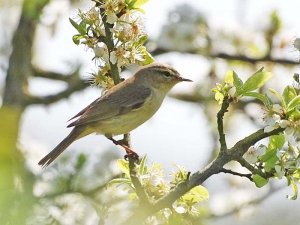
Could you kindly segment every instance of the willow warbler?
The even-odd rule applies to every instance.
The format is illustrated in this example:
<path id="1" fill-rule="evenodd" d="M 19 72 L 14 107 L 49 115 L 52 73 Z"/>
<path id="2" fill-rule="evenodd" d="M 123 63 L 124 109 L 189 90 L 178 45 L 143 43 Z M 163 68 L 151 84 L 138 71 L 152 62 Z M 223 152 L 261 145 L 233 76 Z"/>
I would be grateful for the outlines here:
<path id="1" fill-rule="evenodd" d="M 47 166 L 51 163 L 74 141 L 92 133 L 102 134 L 111 140 L 114 135 L 126 134 L 139 126 L 153 116 L 160 107 L 166 95 L 173 86 L 182 81 L 192 81 L 183 77 L 174 69 L 167 65 L 158 64 L 154 63 L 142 68 L 131 77 L 109 89 L 104 95 L 98 98 L 69 120 L 75 120 L 66 127 L 74 127 L 69 135 L 64 139 L 48 154 L 44 158 L 40 160 L 38 164 L 42 166 Z"/>

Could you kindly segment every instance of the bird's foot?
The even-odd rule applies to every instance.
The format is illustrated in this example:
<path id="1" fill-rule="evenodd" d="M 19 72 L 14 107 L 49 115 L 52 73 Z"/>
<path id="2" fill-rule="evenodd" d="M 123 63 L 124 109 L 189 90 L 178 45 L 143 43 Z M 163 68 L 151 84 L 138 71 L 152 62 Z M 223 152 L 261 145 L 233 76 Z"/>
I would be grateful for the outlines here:
<path id="1" fill-rule="evenodd" d="M 139 155 L 137 153 L 130 149 L 130 152 L 129 149 L 126 149 L 125 146 L 121 146 L 124 147 L 125 151 L 126 151 L 126 155 L 124 157 L 125 160 L 133 159 L 134 160 L 137 162 L 139 161 Z M 126 146 L 127 148 L 129 147 L 127 146 Z"/>
<path id="2" fill-rule="evenodd" d="M 129 147 L 124 139 L 120 140 L 116 140 L 112 138 L 107 138 L 110 140 L 116 145 L 118 145 L 122 147 L 123 147 L 126 152 L 126 155 L 124 157 L 125 160 L 133 159 L 137 161 L 139 160 L 139 158 L 138 154 Z"/>

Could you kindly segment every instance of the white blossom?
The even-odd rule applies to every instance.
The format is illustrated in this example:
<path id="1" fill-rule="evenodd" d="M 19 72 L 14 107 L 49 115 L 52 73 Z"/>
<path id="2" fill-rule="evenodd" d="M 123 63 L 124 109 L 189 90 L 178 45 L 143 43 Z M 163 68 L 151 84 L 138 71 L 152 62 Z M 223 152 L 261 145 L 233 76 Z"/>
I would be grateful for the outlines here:
<path id="1" fill-rule="evenodd" d="M 183 204 L 179 204 L 176 202 L 174 202 L 172 206 L 174 209 L 178 214 L 182 214 L 187 212 L 187 206 Z"/>
<path id="2" fill-rule="evenodd" d="M 244 155 L 244 159 L 249 163 L 252 164 L 256 162 L 257 162 L 259 156 L 262 156 L 266 151 L 266 146 L 262 145 L 261 145 L 257 147 L 253 146 L 252 145 Z"/>
<path id="3" fill-rule="evenodd" d="M 107 22 L 111 24 L 113 24 L 118 20 L 118 16 L 117 15 L 125 6 L 125 1 L 123 0 L 106 0 L 104 4 L 99 7 L 102 8 L 103 8 L 105 13 L 107 17 Z"/>
<path id="4" fill-rule="evenodd" d="M 112 52 L 111 51 L 110 58 L 111 63 L 115 64 L 117 63 L 119 68 L 123 66 L 125 66 L 129 64 L 130 55 L 130 51 L 127 50 L 123 47 L 125 46 L 118 46 L 117 49 Z"/>
<path id="5" fill-rule="evenodd" d="M 277 114 L 273 114 L 271 115 L 267 115 L 264 119 L 266 125 L 268 125 L 264 128 L 264 132 L 269 132 L 279 127 L 279 123 L 281 119 L 281 117 Z"/>
<path id="6" fill-rule="evenodd" d="M 287 120 L 280 120 L 279 122 L 279 126 L 282 128 L 286 128 L 290 126 L 291 124 L 291 122 Z"/>
<path id="7" fill-rule="evenodd" d="M 286 135 L 288 143 L 294 147 L 300 149 L 300 134 L 298 132 L 294 132 L 292 135 Z"/>
<path id="8" fill-rule="evenodd" d="M 107 46 L 103 44 L 104 45 L 96 45 L 93 49 L 95 56 L 95 57 L 99 57 L 100 59 L 100 57 L 104 59 L 108 59 L 108 51 Z M 108 63 L 108 60 L 104 60 L 107 61 Z"/>
<path id="9" fill-rule="evenodd" d="M 118 21 L 115 27 L 114 26 L 114 31 L 118 33 L 118 37 L 120 40 L 129 41 L 138 41 L 141 36 L 146 35 L 145 29 L 143 23 L 142 15 L 138 13 L 130 13 L 128 12 L 121 16 Z"/>
<path id="10" fill-rule="evenodd" d="M 272 107 L 272 111 L 280 114 L 283 112 L 282 106 L 278 104 L 274 104 Z"/>
<path id="11" fill-rule="evenodd" d="M 280 165 L 276 165 L 275 168 L 276 173 L 276 177 L 280 179 L 285 175 L 285 172 L 284 167 L 283 169 Z"/>

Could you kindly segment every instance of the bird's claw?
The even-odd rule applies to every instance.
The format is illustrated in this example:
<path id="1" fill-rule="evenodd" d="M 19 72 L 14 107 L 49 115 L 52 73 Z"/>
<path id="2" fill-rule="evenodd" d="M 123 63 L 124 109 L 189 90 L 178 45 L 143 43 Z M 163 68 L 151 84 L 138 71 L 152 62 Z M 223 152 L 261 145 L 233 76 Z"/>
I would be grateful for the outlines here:
<path id="1" fill-rule="evenodd" d="M 132 151 L 128 152 L 130 151 L 126 151 L 127 153 L 128 154 L 124 155 L 124 159 L 126 160 L 133 159 L 136 161 L 139 161 L 139 156 L 136 152 Z"/>

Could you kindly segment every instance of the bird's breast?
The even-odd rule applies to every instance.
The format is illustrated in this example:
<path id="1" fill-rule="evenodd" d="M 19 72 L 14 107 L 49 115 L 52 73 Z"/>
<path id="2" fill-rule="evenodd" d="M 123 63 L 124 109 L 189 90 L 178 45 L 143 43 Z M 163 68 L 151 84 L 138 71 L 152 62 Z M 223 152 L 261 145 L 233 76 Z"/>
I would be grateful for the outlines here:
<path id="1" fill-rule="evenodd" d="M 109 120 L 99 122 L 99 130 L 95 132 L 107 135 L 118 135 L 127 133 L 133 130 L 151 118 L 160 107 L 164 99 L 165 95 L 158 93 L 154 90 L 149 97 L 141 107 L 132 110 L 124 114 L 114 117 Z"/>

